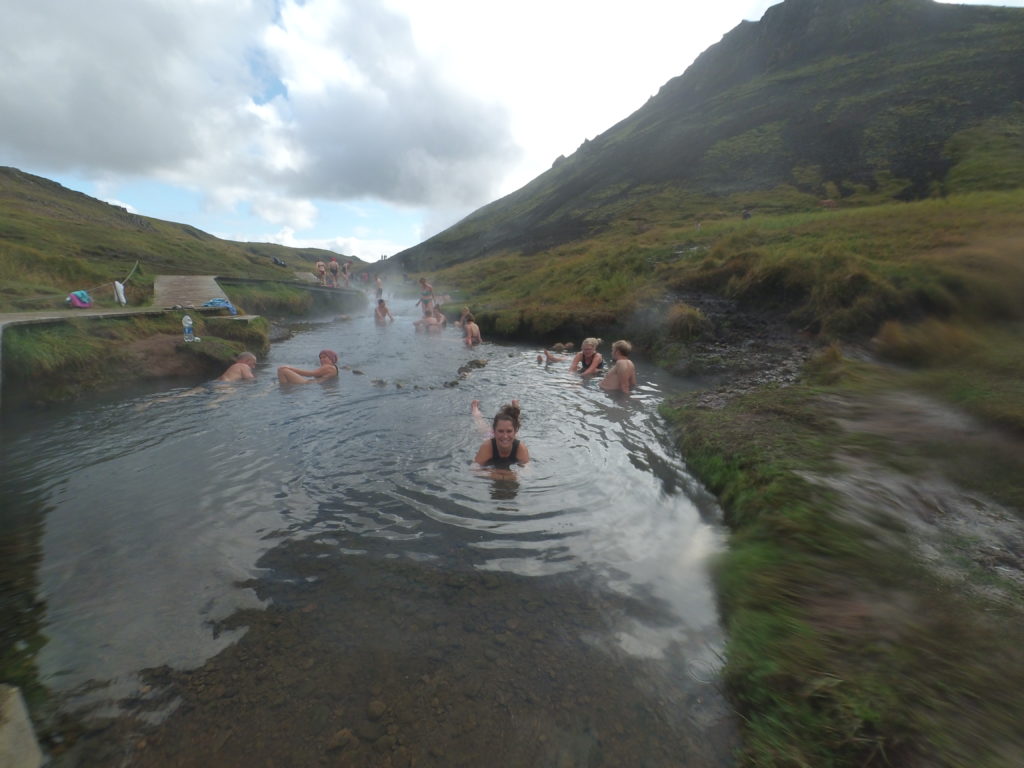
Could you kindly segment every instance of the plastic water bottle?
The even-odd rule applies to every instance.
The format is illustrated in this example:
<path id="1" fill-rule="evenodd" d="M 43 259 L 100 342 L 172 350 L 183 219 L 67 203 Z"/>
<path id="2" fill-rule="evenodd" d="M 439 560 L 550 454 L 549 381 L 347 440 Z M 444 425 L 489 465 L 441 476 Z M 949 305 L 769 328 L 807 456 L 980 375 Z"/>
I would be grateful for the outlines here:
<path id="1" fill-rule="evenodd" d="M 182 319 L 182 323 L 184 331 L 184 342 L 188 343 L 194 341 L 193 319 L 187 313 Z"/>

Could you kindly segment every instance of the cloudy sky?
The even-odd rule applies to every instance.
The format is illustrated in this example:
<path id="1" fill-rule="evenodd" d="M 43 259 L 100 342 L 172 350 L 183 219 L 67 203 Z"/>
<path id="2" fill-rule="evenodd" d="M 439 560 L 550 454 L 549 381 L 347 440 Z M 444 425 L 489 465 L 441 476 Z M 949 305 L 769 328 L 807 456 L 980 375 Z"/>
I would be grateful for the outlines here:
<path id="1" fill-rule="evenodd" d="M 710 3 L 633 0 L 623 4 L 586 0 L 308 0 L 6 0 L 0 34 L 0 163 L 42 176 L 145 215 L 188 223 L 223 238 L 325 247 L 371 260 L 416 244 L 484 204 L 519 187 L 633 111 L 743 19 L 757 20 L 776 0 L 720 0 Z M 986 4 L 1024 6 L 1024 0 Z"/>

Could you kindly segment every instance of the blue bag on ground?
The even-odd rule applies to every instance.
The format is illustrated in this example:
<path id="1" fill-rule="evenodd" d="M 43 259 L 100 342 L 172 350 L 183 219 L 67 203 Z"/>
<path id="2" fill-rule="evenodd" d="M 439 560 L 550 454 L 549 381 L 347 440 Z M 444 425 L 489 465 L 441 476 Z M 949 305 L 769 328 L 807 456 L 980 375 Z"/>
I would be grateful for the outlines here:
<path id="1" fill-rule="evenodd" d="M 228 309 L 231 315 L 237 315 L 238 311 L 229 300 L 217 297 L 206 302 L 201 306 L 206 307 L 219 307 Z"/>
<path id="2" fill-rule="evenodd" d="M 92 300 L 88 292 L 84 290 L 77 290 L 70 293 L 64 302 L 75 308 L 88 308 L 92 306 Z"/>

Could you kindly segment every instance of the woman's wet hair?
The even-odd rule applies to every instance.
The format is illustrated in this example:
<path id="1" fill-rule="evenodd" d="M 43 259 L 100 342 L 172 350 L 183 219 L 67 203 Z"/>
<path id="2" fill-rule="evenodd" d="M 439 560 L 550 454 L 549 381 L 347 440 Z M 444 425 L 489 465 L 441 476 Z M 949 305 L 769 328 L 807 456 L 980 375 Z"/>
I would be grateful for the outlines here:
<path id="1" fill-rule="evenodd" d="M 594 346 L 595 350 L 599 347 L 602 342 L 600 338 L 589 337 L 582 340 L 581 346 Z"/>
<path id="2" fill-rule="evenodd" d="M 518 432 L 520 427 L 520 416 L 521 410 L 518 406 L 511 404 L 507 404 L 502 406 L 494 418 L 492 424 L 492 429 L 496 429 L 499 421 L 511 421 L 514 431 Z"/>
<path id="3" fill-rule="evenodd" d="M 318 357 L 326 355 L 328 357 L 332 364 L 337 365 L 338 359 L 338 354 L 331 350 L 325 349 L 318 354 Z"/>

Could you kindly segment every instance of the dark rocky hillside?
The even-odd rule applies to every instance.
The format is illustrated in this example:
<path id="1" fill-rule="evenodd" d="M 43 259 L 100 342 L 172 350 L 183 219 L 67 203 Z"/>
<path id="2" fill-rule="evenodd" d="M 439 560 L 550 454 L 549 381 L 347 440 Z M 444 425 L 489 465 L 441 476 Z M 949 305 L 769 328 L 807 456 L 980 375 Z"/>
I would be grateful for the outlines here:
<path id="1" fill-rule="evenodd" d="M 948 5 L 925 0 L 789 0 L 768 10 L 759 22 L 743 22 L 705 52 L 682 75 L 670 81 L 641 109 L 578 149 L 525 187 L 479 210 L 447 230 L 400 255 L 406 269 L 434 269 L 500 251 L 535 252 L 596 233 L 628 203 L 653 194 L 672 194 L 694 206 L 693 216 L 701 215 L 693 199 L 724 199 L 745 192 L 785 187 L 814 201 L 822 197 L 856 198 L 867 194 L 907 200 L 945 193 L 948 172 L 954 161 L 948 145 L 960 133 L 998 120 L 1024 126 L 1024 9 Z"/>

